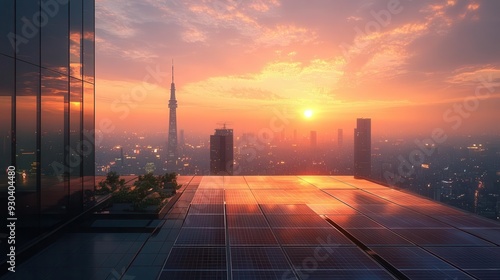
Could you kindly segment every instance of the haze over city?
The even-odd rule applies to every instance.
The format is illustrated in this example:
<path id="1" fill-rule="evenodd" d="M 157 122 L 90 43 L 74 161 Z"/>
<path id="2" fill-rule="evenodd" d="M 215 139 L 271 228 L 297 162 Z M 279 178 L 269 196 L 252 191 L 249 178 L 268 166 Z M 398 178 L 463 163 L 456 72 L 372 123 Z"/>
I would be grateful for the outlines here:
<path id="1" fill-rule="evenodd" d="M 500 1 L 486 0 L 247 0 L 154 0 L 132 1 L 92 0 L 1 0 L 0 7 L 0 197 L 6 226 L 0 237 L 0 279 L 236 279 L 500 279 L 500 128 L 498 121 L 500 102 Z"/>
<path id="2" fill-rule="evenodd" d="M 494 91 L 500 77 L 498 21 L 497 12 L 500 4 L 495 1 L 276 1 L 156 1 L 124 2 L 96 0 L 96 128 L 104 120 L 117 130 L 166 132 L 168 124 L 168 103 L 172 58 L 174 62 L 178 105 L 178 127 L 190 135 L 208 136 L 220 122 L 230 123 L 236 135 L 280 126 L 289 136 L 295 129 L 306 134 L 311 130 L 317 130 L 320 137 L 343 127 L 346 139 L 351 137 L 357 116 L 373 118 L 373 136 L 402 137 L 420 135 L 430 137 L 435 128 L 442 128 L 447 135 L 467 135 L 498 134 L 499 128 L 494 117 L 500 104 L 498 91 Z"/>

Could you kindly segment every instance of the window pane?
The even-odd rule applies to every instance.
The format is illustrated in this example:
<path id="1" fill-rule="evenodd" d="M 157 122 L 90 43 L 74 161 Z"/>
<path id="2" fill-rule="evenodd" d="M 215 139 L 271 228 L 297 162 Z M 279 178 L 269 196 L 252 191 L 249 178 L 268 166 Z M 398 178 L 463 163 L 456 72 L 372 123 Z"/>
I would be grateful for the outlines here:
<path id="1" fill-rule="evenodd" d="M 83 25 L 83 32 L 84 36 L 83 45 L 83 62 L 84 80 L 87 82 L 94 83 L 94 55 L 95 50 L 94 43 L 95 39 L 94 24 L 94 1 L 84 1 Z"/>
<path id="2" fill-rule="evenodd" d="M 83 109 L 84 118 L 83 123 L 84 135 L 82 144 L 83 144 L 82 152 L 83 156 L 84 195 L 84 208 L 93 205 L 93 193 L 95 184 L 94 180 L 95 168 L 95 164 L 94 149 L 95 151 L 94 136 L 95 132 L 94 127 L 94 110 L 95 106 L 94 101 L 94 85 L 84 82 Z"/>
<path id="3" fill-rule="evenodd" d="M 2 0 L 2 7 L 0 10 L 0 53 L 2 53 L 10 56 L 14 56 L 15 44 L 14 37 L 15 39 L 15 34 L 14 25 L 15 19 L 14 0 Z"/>
<path id="4" fill-rule="evenodd" d="M 46 23 L 41 25 L 41 60 L 42 66 L 66 75 L 68 72 L 68 51 L 69 47 L 68 32 L 68 18 L 69 4 L 61 4 L 57 1 L 47 1 L 42 2 L 41 17 L 47 17 Z"/>
<path id="5" fill-rule="evenodd" d="M 41 110 L 41 163 L 40 167 L 41 179 L 41 206 L 43 227 L 48 227 L 60 221 L 66 215 L 68 200 L 68 167 L 65 161 L 64 153 L 67 142 L 65 139 L 66 134 L 68 95 L 68 83 L 67 76 L 46 69 L 42 69 Z"/>
<path id="6" fill-rule="evenodd" d="M 13 164 L 11 157 L 12 126 L 12 104 L 14 93 L 14 84 L 15 80 L 14 73 L 14 59 L 3 56 L 0 55 L 0 73 L 3 73 L 0 77 L 0 155 L 0 191 L 6 190 L 7 186 L 7 172 L 6 174 L 7 167 Z"/>
<path id="7" fill-rule="evenodd" d="M 17 58 L 39 65 L 40 61 L 40 27 L 48 18 L 41 15 L 39 1 L 37 0 L 16 0 L 16 33 L 20 42 L 17 47 Z"/>
<path id="8" fill-rule="evenodd" d="M 39 74 L 40 68 L 20 61 L 16 61 L 16 154 L 16 167 L 19 178 L 16 182 L 17 186 L 16 191 L 19 201 L 19 216 L 22 216 L 26 226 L 33 226 L 38 223 L 38 207 L 37 178 L 36 174 L 39 166 L 37 156 L 37 118 L 39 87 Z"/>
<path id="9" fill-rule="evenodd" d="M 74 0 L 69 3 L 70 7 L 70 75 L 78 79 L 82 79 L 82 37 L 83 27 L 82 0 Z"/>
<path id="10" fill-rule="evenodd" d="M 70 124 L 69 146 L 70 148 L 68 162 L 69 167 L 70 201 L 70 207 L 71 211 L 76 212 L 81 211 L 83 198 L 82 194 L 83 190 L 82 179 L 82 160 L 81 153 L 82 155 L 81 146 L 82 140 L 81 136 L 82 130 L 82 81 L 77 79 L 71 78 L 70 87 L 69 126 Z"/>

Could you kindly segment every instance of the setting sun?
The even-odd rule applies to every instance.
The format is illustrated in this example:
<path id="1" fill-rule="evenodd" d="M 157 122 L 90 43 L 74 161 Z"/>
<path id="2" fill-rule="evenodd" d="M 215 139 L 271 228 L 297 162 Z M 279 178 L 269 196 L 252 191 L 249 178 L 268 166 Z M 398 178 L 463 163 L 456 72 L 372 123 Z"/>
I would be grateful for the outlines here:
<path id="1" fill-rule="evenodd" d="M 307 118 L 311 118 L 313 115 L 313 111 L 310 109 L 306 109 L 304 112 L 304 117 Z"/>

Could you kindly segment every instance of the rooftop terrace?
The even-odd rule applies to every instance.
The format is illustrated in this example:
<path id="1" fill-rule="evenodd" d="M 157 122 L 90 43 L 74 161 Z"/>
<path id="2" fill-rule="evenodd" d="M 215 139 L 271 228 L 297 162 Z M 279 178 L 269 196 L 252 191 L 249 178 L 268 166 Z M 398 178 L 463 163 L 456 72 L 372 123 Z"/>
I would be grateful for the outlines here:
<path id="1" fill-rule="evenodd" d="M 156 227 L 153 232 L 70 232 L 16 268 L 17 273 L 5 275 L 3 279 L 229 279 L 493 279 L 500 279 L 500 223 L 411 194 L 350 176 L 190 176 L 178 178 L 183 185 L 176 202 L 162 220 L 145 222 L 145 226 Z"/>

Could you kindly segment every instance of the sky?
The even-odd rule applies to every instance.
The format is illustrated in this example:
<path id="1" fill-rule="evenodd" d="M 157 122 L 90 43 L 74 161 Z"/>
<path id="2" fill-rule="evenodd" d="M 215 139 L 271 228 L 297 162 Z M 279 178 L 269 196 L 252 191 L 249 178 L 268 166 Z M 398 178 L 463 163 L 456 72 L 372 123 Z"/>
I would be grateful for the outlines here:
<path id="1" fill-rule="evenodd" d="M 497 122 L 500 103 L 500 17 L 500 1 L 474 0 L 469 1 L 361 0 L 340 1 L 324 0 L 213 0 L 148 0 L 136 1 L 96 0 L 96 126 L 121 131 L 167 132 L 172 60 L 175 68 L 178 129 L 184 129 L 187 134 L 208 135 L 224 122 L 238 134 L 246 132 L 292 134 L 294 129 L 305 136 L 311 130 L 318 130 L 319 137 L 333 135 L 341 127 L 348 136 L 355 126 L 356 118 L 371 118 L 373 134 L 383 136 L 426 135 L 431 137 L 435 129 L 442 129 L 446 135 L 488 134 L 500 132 Z"/>

